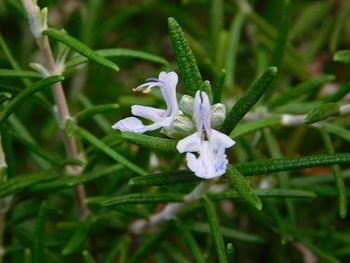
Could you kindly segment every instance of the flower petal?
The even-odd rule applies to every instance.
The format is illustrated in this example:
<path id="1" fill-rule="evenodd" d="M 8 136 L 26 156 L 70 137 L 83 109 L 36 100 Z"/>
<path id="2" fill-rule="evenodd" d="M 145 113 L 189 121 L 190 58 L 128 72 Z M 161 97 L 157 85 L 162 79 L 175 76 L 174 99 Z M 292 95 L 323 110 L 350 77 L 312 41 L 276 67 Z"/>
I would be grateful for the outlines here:
<path id="1" fill-rule="evenodd" d="M 160 119 L 157 123 L 161 126 L 160 127 L 168 128 L 173 124 L 174 118 L 171 116 L 164 118 Z"/>
<path id="2" fill-rule="evenodd" d="M 211 129 L 210 121 L 211 115 L 211 108 L 208 96 L 205 92 L 199 91 L 197 91 L 195 96 L 194 109 L 194 113 L 197 127 L 197 131 L 200 137 L 203 131 L 203 130 L 209 135 L 210 135 Z"/>
<path id="3" fill-rule="evenodd" d="M 178 142 L 177 146 L 177 150 L 181 153 L 186 152 L 197 152 L 199 151 L 201 142 L 199 137 L 198 137 L 197 133 L 195 133 L 191 135 L 186 137 Z"/>
<path id="4" fill-rule="evenodd" d="M 158 121 L 164 117 L 166 113 L 166 111 L 161 109 L 156 108 L 147 106 L 135 105 L 131 107 L 131 111 L 133 115 L 145 118 L 153 121 L 154 122 Z"/>
<path id="5" fill-rule="evenodd" d="M 202 141 L 199 153 L 199 157 L 198 159 L 200 163 L 202 174 L 198 175 L 200 177 L 205 179 L 209 179 L 217 177 L 216 171 L 215 168 L 215 158 L 213 150 L 211 147 L 210 143 L 207 141 Z"/>
<path id="6" fill-rule="evenodd" d="M 168 73 L 163 71 L 159 75 L 159 80 L 163 82 L 164 83 L 170 87 L 168 88 L 175 88 L 178 82 L 178 75 L 174 72 L 173 71 L 169 72 Z"/>
<path id="7" fill-rule="evenodd" d="M 225 173 L 228 162 L 226 154 L 225 155 L 224 150 L 218 152 L 214 155 L 215 169 L 215 174 L 218 176 L 223 175 Z"/>
<path id="8" fill-rule="evenodd" d="M 211 129 L 211 131 L 210 142 L 213 149 L 216 150 L 219 148 L 228 148 L 234 145 L 235 143 L 235 141 L 225 134 L 217 131 L 213 129 Z"/>
<path id="9" fill-rule="evenodd" d="M 176 73 L 174 72 L 165 73 L 167 72 L 161 72 L 159 75 L 159 86 L 161 89 L 162 94 L 167 105 L 167 110 L 169 110 L 171 116 L 176 117 L 179 113 L 179 109 L 176 94 L 176 86 L 178 81 L 178 77 Z"/>
<path id="10" fill-rule="evenodd" d="M 199 157 L 197 159 L 195 155 L 191 153 L 187 153 L 186 157 L 187 161 L 187 164 L 190 170 L 194 172 L 196 176 L 205 179 L 209 179 L 214 178 L 223 174 L 221 170 L 219 174 L 216 170 L 215 161 L 215 159 L 212 149 L 210 149 L 210 145 L 209 142 L 205 141 L 206 142 L 202 142 L 199 153 Z"/>
<path id="11" fill-rule="evenodd" d="M 144 133 L 144 132 L 153 130 L 157 129 L 161 127 L 162 126 L 158 123 L 157 122 L 151 125 L 145 125 L 138 119 L 134 117 L 129 117 L 119 121 L 111 127 L 114 129 L 117 129 L 121 131 L 126 131 L 138 133 Z"/>

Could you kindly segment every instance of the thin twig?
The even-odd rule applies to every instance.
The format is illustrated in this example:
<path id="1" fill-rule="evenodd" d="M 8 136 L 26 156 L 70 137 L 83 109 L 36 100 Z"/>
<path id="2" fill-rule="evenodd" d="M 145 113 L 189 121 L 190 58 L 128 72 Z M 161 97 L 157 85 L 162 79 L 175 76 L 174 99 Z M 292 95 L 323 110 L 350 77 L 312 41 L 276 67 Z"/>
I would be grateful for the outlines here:
<path id="1" fill-rule="evenodd" d="M 65 132 L 65 125 L 66 121 L 70 118 L 70 115 L 66 99 L 61 82 L 58 82 L 52 86 L 53 95 L 57 109 L 59 126 L 61 130 L 61 134 L 65 146 L 65 150 L 68 158 L 72 160 L 80 159 L 77 146 L 76 137 L 74 136 L 68 137 Z M 43 36 L 41 44 L 41 49 L 48 69 L 51 74 L 58 74 L 57 69 L 52 53 L 49 41 L 47 36 Z M 78 215 L 81 220 L 84 220 L 89 213 L 88 208 L 85 203 L 85 189 L 83 185 L 79 185 L 75 187 L 75 197 L 77 208 Z M 82 172 L 82 168 L 77 165 L 69 165 L 69 173 L 74 176 L 80 176 Z"/>
<path id="2" fill-rule="evenodd" d="M 2 262 L 2 260 L 4 253 L 4 247 L 3 249 L 4 241 L 4 235 L 6 219 L 6 214 L 8 210 L 10 205 L 11 197 L 6 197 L 8 198 L 4 198 L 0 199 L 0 263 Z M 6 162 L 5 154 L 2 147 L 2 139 L 0 134 L 0 182 L 2 182 L 6 180 L 7 163 Z"/>
<path id="3" fill-rule="evenodd" d="M 80 159 L 77 144 L 76 137 L 74 136 L 68 137 L 65 132 L 65 123 L 70 117 L 69 111 L 66 98 L 64 93 L 62 83 L 58 82 L 52 86 L 52 91 L 55 103 L 55 108 L 57 111 L 57 115 L 58 123 L 61 133 L 62 138 L 64 143 L 66 153 L 69 160 L 75 160 Z M 51 47 L 47 36 L 41 35 L 37 40 L 45 62 L 48 70 L 52 75 L 61 74 L 56 64 L 53 56 Z M 84 220 L 87 216 L 89 212 L 89 210 L 85 203 L 85 189 L 83 185 L 77 185 L 74 190 L 78 216 L 80 220 Z M 31 0 L 22 0 L 24 6 L 26 11 L 29 18 L 29 22 L 32 23 L 35 21 L 36 14 L 34 13 L 35 9 Z M 75 176 L 80 176 L 82 172 L 82 168 L 77 165 L 68 165 L 67 168 L 69 174 Z M 31 29 L 35 26 L 31 25 Z"/>

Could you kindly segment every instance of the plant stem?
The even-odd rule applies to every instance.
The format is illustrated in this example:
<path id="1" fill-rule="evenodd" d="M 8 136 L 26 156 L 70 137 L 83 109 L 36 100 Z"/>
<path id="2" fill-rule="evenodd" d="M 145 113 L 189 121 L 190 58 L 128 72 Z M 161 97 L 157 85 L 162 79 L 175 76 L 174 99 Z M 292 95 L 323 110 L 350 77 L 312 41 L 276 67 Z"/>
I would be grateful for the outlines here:
<path id="1" fill-rule="evenodd" d="M 4 253 L 3 243 L 4 237 L 3 239 L 4 234 L 6 219 L 6 213 L 9 206 L 5 203 L 10 199 L 0 199 L 0 263 L 2 262 L 2 260 Z M 4 182 L 6 179 L 6 175 L 7 165 L 5 155 L 2 146 L 2 142 L 1 133 L 0 135 L 0 183 Z"/>
<path id="2" fill-rule="evenodd" d="M 0 263 L 3 262 L 2 260 L 4 253 L 3 242 L 3 238 L 5 227 L 5 214 L 1 213 L 0 214 Z"/>
<path id="3" fill-rule="evenodd" d="M 68 137 L 65 132 L 65 123 L 70 117 L 69 111 L 66 98 L 64 93 L 62 83 L 58 82 L 52 86 L 52 91 L 55 102 L 57 109 L 58 124 L 61 131 L 61 135 L 64 143 L 65 149 L 68 159 L 73 160 L 79 159 L 79 155 L 76 138 L 75 136 Z M 41 49 L 48 69 L 50 73 L 54 75 L 59 73 L 56 66 L 52 53 L 51 47 L 47 36 L 43 36 L 39 45 Z M 84 185 L 77 185 L 74 190 L 78 216 L 80 220 L 84 220 L 89 212 L 88 208 L 85 203 L 85 197 L 86 197 Z M 77 165 L 70 165 L 68 168 L 70 174 L 74 176 L 80 176 L 82 172 L 82 168 Z"/>
<path id="4" fill-rule="evenodd" d="M 171 203 L 165 206 L 163 210 L 150 216 L 148 220 L 143 219 L 137 220 L 128 227 L 130 231 L 135 234 L 139 234 L 147 227 L 151 227 L 158 226 L 165 221 L 172 219 L 176 217 L 177 213 L 185 207 L 187 203 L 190 203 L 200 199 L 204 192 L 208 189 L 210 185 L 204 181 L 195 187 L 193 191 L 188 194 L 184 197 L 184 202 L 180 203 Z"/>
<path id="5" fill-rule="evenodd" d="M 69 160 L 75 160 L 79 159 L 79 155 L 76 138 L 76 136 L 68 137 L 65 132 L 65 123 L 70 117 L 67 101 L 64 93 L 62 83 L 60 82 L 52 85 L 52 91 L 55 103 L 55 110 L 57 110 L 57 115 L 58 125 L 60 129 L 65 148 L 66 154 Z M 53 56 L 51 47 L 47 36 L 41 35 L 43 34 L 36 35 L 36 32 L 41 30 L 36 12 L 36 8 L 31 0 L 22 0 L 23 5 L 28 17 L 31 30 L 39 45 L 48 70 L 52 75 L 61 74 L 60 70 L 57 67 Z M 89 212 L 88 208 L 85 203 L 85 189 L 83 185 L 79 185 L 74 188 L 75 193 L 75 197 L 78 216 L 80 220 L 84 220 L 87 216 Z M 73 176 L 80 176 L 82 172 L 82 168 L 77 165 L 69 165 L 67 168 L 68 173 Z"/>

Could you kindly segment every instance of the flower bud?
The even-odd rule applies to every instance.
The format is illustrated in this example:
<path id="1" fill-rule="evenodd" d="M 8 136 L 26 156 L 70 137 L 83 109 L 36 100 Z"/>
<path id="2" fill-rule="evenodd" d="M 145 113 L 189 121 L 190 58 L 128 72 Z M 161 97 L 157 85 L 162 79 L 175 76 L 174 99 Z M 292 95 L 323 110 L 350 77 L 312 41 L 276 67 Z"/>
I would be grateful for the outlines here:
<path id="1" fill-rule="evenodd" d="M 192 120 L 189 118 L 184 116 L 178 115 L 177 117 L 176 115 L 174 122 L 173 121 L 173 126 L 176 131 L 182 132 L 187 134 L 192 132 L 194 128 Z"/>
<path id="2" fill-rule="evenodd" d="M 193 123 L 190 118 L 186 117 L 182 115 L 179 115 L 175 117 L 174 122 L 173 122 L 171 127 L 163 128 L 162 131 L 164 133 L 171 138 L 178 139 L 184 138 L 184 137 L 190 135 L 188 134 L 194 133 L 194 127 Z"/>
<path id="3" fill-rule="evenodd" d="M 226 110 L 225 105 L 221 104 L 222 103 L 218 103 L 211 106 L 211 126 L 215 128 L 216 127 L 218 127 L 222 125 L 225 119 L 226 115 Z"/>
<path id="4" fill-rule="evenodd" d="M 194 104 L 194 98 L 188 95 L 183 95 L 179 103 L 179 108 L 186 114 L 191 115 L 193 114 Z"/>

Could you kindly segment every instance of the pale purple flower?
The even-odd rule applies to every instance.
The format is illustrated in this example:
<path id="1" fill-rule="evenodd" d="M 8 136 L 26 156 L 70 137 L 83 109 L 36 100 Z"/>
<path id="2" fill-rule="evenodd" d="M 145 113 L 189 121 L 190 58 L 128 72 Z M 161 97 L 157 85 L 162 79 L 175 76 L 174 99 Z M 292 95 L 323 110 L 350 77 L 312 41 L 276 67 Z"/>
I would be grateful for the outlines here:
<path id="1" fill-rule="evenodd" d="M 208 96 L 205 92 L 197 91 L 194 104 L 194 115 L 197 128 L 197 132 L 179 141 L 177 145 L 177 148 L 180 153 L 187 152 L 186 156 L 188 168 L 195 173 L 195 175 L 201 178 L 208 179 L 214 178 L 224 174 L 228 163 L 227 157 L 224 150 L 234 145 L 235 141 L 228 136 L 211 128 L 211 108 Z M 192 153 L 193 152 L 197 153 L 197 156 Z"/>
<path id="2" fill-rule="evenodd" d="M 117 129 L 121 131 L 128 131 L 138 133 L 143 133 L 147 131 L 155 130 L 163 127 L 167 128 L 171 126 L 176 116 L 179 115 L 179 109 L 177 100 L 176 95 L 176 87 L 178 80 L 178 75 L 174 72 L 161 72 L 158 78 L 151 78 L 147 79 L 147 82 L 141 85 L 134 89 L 134 91 L 142 91 L 145 93 L 149 93 L 153 87 L 159 87 L 161 91 L 167 106 L 166 110 L 146 106 L 136 105 L 132 106 L 131 110 L 133 115 L 147 119 L 152 121 L 153 123 L 149 125 L 144 125 L 141 120 L 135 117 L 129 117 L 121 120 L 112 126 L 112 128 Z"/>

